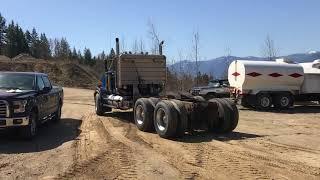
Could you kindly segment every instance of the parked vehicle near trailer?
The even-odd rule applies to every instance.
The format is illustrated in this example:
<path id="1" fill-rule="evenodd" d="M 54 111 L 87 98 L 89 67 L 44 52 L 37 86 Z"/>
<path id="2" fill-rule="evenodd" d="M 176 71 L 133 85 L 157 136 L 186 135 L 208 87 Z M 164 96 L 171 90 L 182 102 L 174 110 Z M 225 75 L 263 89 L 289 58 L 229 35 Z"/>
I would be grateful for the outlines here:
<path id="1" fill-rule="evenodd" d="M 242 105 L 248 107 L 252 107 L 264 110 L 271 108 L 272 106 L 279 109 L 286 109 L 292 107 L 295 101 L 320 101 L 320 59 L 309 63 L 296 63 L 283 59 L 278 59 L 275 61 L 255 61 L 237 60 L 232 62 L 229 67 L 228 74 L 228 78 L 232 91 L 232 95 L 236 100 L 240 100 Z"/>
<path id="2" fill-rule="evenodd" d="M 42 73 L 26 72 L 0 72 L 0 129 L 17 128 L 22 136 L 29 139 L 36 136 L 39 125 L 49 120 L 59 121 L 61 116 L 61 110 L 63 103 L 63 91 L 61 87 L 53 86 L 52 85 L 47 75 Z"/>
<path id="3" fill-rule="evenodd" d="M 176 96 L 165 95 L 164 91 L 166 83 L 166 58 L 162 53 L 162 47 L 163 41 L 159 46 L 159 54 L 155 55 L 144 53 L 135 54 L 129 53 L 120 53 L 119 48 L 119 40 L 117 37 L 116 42 L 116 56 L 106 62 L 106 70 L 101 82 L 94 93 L 96 115 L 103 115 L 107 112 L 111 112 L 112 108 L 125 110 L 133 108 L 134 114 L 134 121 L 139 130 L 144 131 L 151 131 L 155 130 L 162 138 L 170 138 L 184 135 L 186 131 L 197 129 L 206 129 L 214 132 L 225 133 L 229 132 L 235 129 L 238 123 L 238 110 L 234 103 L 226 99 L 211 99 L 208 101 L 200 96 L 193 96 L 190 94 L 180 94 Z"/>
<path id="4" fill-rule="evenodd" d="M 230 97 L 230 93 L 229 84 L 228 80 L 224 79 L 214 80 L 210 81 L 208 85 L 207 86 L 193 87 L 191 91 L 192 95 L 197 96 L 201 96 L 208 100 L 214 98 L 228 98 Z"/>

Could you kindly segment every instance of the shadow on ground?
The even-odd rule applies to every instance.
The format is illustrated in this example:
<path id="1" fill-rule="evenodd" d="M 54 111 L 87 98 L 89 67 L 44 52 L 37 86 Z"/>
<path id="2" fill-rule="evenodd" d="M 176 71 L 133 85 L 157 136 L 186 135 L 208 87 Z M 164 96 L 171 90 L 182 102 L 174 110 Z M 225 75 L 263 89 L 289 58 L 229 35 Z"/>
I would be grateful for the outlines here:
<path id="1" fill-rule="evenodd" d="M 189 143 L 194 143 L 209 142 L 214 140 L 221 141 L 239 140 L 252 139 L 262 137 L 264 136 L 254 134 L 239 132 L 234 131 L 229 133 L 223 134 L 215 134 L 210 132 L 204 131 L 199 131 L 191 134 L 187 134 L 181 138 L 173 139 L 176 141 L 184 142 Z"/>
<path id="2" fill-rule="evenodd" d="M 25 140 L 20 137 L 18 133 L 15 129 L 6 130 L 4 131 L 2 130 L 0 134 L 0 154 L 26 153 L 37 152 L 44 151 L 56 148 L 66 142 L 73 140 L 77 138 L 81 132 L 80 127 L 82 120 L 76 119 L 71 119 L 67 118 L 65 119 L 61 119 L 61 122 L 55 123 L 49 122 L 43 125 L 39 128 L 38 135 L 34 139 L 30 140 Z"/>
<path id="3" fill-rule="evenodd" d="M 171 139 L 171 140 L 189 143 L 193 143 L 208 142 L 214 140 L 222 141 L 239 140 L 240 140 L 263 137 L 264 136 L 254 134 L 239 132 L 233 132 L 225 134 L 214 134 L 207 131 L 195 131 L 191 133 L 187 133 L 183 136 L 184 137 Z M 133 116 L 133 112 L 131 111 L 127 111 L 129 112 L 118 112 L 108 113 L 104 115 L 115 119 L 124 123 L 132 123 L 134 124 Z M 157 133 L 155 132 L 151 132 L 155 134 Z"/>
<path id="4" fill-rule="evenodd" d="M 263 111 L 259 111 L 254 109 L 245 108 L 243 107 L 239 107 L 239 110 L 244 111 L 248 111 L 265 112 L 279 113 L 286 114 L 297 114 L 302 113 L 300 114 L 306 113 L 304 114 L 313 113 L 320 113 L 320 106 L 314 105 L 307 106 L 305 105 L 300 105 L 296 106 L 293 106 L 295 107 L 286 110 L 282 110 L 271 108 L 273 109 Z"/>

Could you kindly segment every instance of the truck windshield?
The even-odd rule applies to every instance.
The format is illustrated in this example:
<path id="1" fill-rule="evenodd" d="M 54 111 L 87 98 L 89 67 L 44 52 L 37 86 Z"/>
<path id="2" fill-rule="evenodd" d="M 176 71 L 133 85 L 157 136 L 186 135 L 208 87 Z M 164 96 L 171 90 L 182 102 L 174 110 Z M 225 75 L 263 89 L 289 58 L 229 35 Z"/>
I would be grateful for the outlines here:
<path id="1" fill-rule="evenodd" d="M 4 74 L 6 73 L 2 74 L 0 72 L 0 89 L 4 89 L 9 90 L 13 89 L 15 90 L 19 89 L 20 90 L 32 90 L 34 89 L 35 77 L 34 75 L 22 74 L 10 74 L 12 73 Z"/>

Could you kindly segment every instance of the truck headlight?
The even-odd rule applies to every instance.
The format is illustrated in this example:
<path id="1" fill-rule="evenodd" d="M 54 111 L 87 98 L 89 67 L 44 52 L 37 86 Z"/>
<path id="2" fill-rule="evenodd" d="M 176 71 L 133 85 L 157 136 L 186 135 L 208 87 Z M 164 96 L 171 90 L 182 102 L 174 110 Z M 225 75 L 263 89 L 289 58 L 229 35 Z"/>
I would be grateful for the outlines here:
<path id="1" fill-rule="evenodd" d="M 14 113 L 21 113 L 25 112 L 25 108 L 27 103 L 27 100 L 22 100 L 20 101 L 14 101 L 13 104 Z"/>

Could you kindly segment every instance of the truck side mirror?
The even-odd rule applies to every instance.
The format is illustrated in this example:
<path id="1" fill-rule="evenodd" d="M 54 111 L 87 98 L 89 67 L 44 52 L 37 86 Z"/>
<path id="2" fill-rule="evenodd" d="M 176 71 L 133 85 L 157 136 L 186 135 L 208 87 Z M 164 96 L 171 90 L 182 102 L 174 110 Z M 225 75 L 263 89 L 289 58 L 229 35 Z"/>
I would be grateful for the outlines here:
<path id="1" fill-rule="evenodd" d="M 41 93 L 46 93 L 50 92 L 51 88 L 52 87 L 44 87 L 41 91 Z"/>

